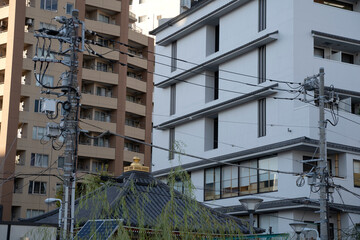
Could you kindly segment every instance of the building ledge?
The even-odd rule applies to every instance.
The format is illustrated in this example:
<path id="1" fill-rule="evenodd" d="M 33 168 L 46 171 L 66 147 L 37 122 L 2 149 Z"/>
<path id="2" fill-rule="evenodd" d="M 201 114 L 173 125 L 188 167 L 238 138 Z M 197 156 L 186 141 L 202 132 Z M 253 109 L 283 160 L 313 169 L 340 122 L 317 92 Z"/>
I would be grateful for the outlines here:
<path id="1" fill-rule="evenodd" d="M 248 93 L 235 98 L 204 108 L 200 110 L 189 113 L 166 122 L 160 124 L 154 127 L 159 130 L 163 130 L 167 129 L 201 118 L 207 117 L 215 114 L 230 108 L 252 101 L 269 96 L 276 93 L 276 90 L 271 90 L 279 85 L 277 84 L 273 84 L 271 85 Z"/>
<path id="2" fill-rule="evenodd" d="M 175 83 L 180 82 L 202 72 L 210 69 L 214 69 L 221 64 L 244 54 L 265 45 L 270 43 L 278 39 L 278 31 L 274 31 L 276 32 L 269 33 L 256 39 L 241 46 L 211 59 L 179 74 L 164 81 L 155 84 L 156 87 L 165 88 Z"/>
<path id="3" fill-rule="evenodd" d="M 181 38 L 202 27 L 223 16 L 237 8 L 251 1 L 252 0 L 233 0 L 217 8 L 209 13 L 197 19 L 191 23 L 165 38 L 162 39 L 157 42 L 157 45 L 165 46 L 176 40 Z M 155 35 L 160 32 L 167 28 L 172 26 L 181 20 L 187 17 L 215 0 L 208 0 L 200 3 L 194 7 L 172 19 L 150 32 L 150 34 Z"/>

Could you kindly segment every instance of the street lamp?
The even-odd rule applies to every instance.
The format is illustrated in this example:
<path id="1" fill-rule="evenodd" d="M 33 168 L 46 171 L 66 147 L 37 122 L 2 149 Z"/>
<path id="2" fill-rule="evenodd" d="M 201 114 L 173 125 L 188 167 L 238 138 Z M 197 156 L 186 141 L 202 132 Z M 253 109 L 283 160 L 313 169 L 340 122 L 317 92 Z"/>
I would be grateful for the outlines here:
<path id="1" fill-rule="evenodd" d="M 62 200 L 57 198 L 47 198 L 46 200 L 45 198 L 45 203 L 48 204 L 52 204 L 56 202 L 59 202 L 60 204 L 60 206 L 58 214 L 58 224 L 59 228 L 61 228 L 61 224 L 62 216 L 61 218 L 62 212 Z"/>
<path id="2" fill-rule="evenodd" d="M 295 232 L 297 235 L 297 240 L 300 240 L 300 235 L 303 230 L 304 230 L 307 225 L 306 223 L 301 222 L 297 222 L 295 223 L 291 223 L 289 224 Z"/>
<path id="3" fill-rule="evenodd" d="M 253 215 L 258 208 L 261 203 L 262 201 L 263 203 L 263 199 L 257 198 L 241 198 L 243 199 L 239 199 L 239 200 L 241 204 L 248 212 L 250 216 L 250 234 L 253 234 L 254 232 L 253 228 L 254 222 Z"/>

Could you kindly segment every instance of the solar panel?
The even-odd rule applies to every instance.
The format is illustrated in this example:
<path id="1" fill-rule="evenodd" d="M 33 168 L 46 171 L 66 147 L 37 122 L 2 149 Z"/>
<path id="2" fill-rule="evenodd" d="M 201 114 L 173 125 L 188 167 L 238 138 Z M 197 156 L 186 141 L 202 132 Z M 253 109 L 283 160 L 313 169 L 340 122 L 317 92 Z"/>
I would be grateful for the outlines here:
<path id="1" fill-rule="evenodd" d="M 118 228 L 119 222 L 120 220 L 110 219 L 112 220 L 88 220 L 86 223 L 76 235 L 74 240 L 88 240 L 92 239 L 101 240 L 105 240 L 109 239 L 116 230 Z"/>
<path id="2" fill-rule="evenodd" d="M 76 235 L 75 238 L 77 240 L 87 240 L 91 238 L 99 227 L 103 224 L 104 221 L 102 220 L 88 220 L 86 223 Z"/>
<path id="3" fill-rule="evenodd" d="M 118 227 L 119 223 L 118 220 L 104 220 L 103 224 L 98 228 L 93 239 L 100 240 L 105 240 L 109 239 L 114 232 L 115 232 Z"/>

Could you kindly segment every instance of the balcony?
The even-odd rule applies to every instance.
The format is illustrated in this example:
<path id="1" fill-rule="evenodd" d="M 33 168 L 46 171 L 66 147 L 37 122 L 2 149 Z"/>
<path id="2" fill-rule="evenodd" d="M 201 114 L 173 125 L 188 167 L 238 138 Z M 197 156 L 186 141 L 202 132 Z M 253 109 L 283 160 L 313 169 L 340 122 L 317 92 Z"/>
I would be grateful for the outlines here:
<path id="1" fill-rule="evenodd" d="M 100 147 L 96 146 L 86 145 L 79 144 L 78 149 L 78 155 L 81 156 L 94 158 L 111 159 L 115 159 L 115 148 Z"/>
<path id="2" fill-rule="evenodd" d="M 144 164 L 144 155 L 143 153 L 135 152 L 124 149 L 124 161 L 129 162 L 133 162 L 133 158 L 136 156 L 140 158 L 140 163 Z"/>
<path id="3" fill-rule="evenodd" d="M 98 21 L 95 20 L 85 19 L 85 23 L 87 28 L 91 30 L 96 32 L 110 35 L 119 37 L 120 35 L 120 26 L 118 25 L 111 24 Z"/>
<path id="4" fill-rule="evenodd" d="M 135 31 L 136 30 L 129 29 L 128 34 L 129 41 L 132 41 L 140 44 L 146 46 L 148 46 L 148 40 L 147 36 Z"/>
<path id="5" fill-rule="evenodd" d="M 32 69 L 33 71 L 34 65 L 34 61 L 33 63 L 32 59 L 28 58 L 24 58 L 23 61 L 23 69 L 31 71 Z"/>
<path id="6" fill-rule="evenodd" d="M 128 64 L 129 64 L 145 69 L 147 69 L 147 60 L 145 59 L 140 58 L 135 56 L 136 57 L 132 57 L 128 56 Z"/>
<path id="7" fill-rule="evenodd" d="M 100 96 L 88 94 L 82 94 L 81 104 L 86 105 L 88 105 L 103 108 L 113 109 L 117 109 L 117 98 L 115 98 Z"/>
<path id="8" fill-rule="evenodd" d="M 5 70 L 6 64 L 6 58 L 4 57 L 2 58 L 0 58 L 0 70 Z"/>
<path id="9" fill-rule="evenodd" d="M 146 82 L 143 81 L 132 77 L 130 77 L 128 75 L 127 80 L 127 87 L 138 91 L 143 92 L 145 93 L 146 91 Z"/>
<path id="10" fill-rule="evenodd" d="M 103 47 L 95 45 L 91 45 L 91 48 L 96 52 L 100 54 L 105 54 L 106 52 L 106 55 L 103 55 L 108 59 L 114 60 L 118 61 L 119 59 L 119 52 L 116 51 L 110 52 L 111 51 L 110 46 L 108 47 Z M 93 55 L 87 52 L 84 52 L 85 55 L 93 56 Z"/>
<path id="11" fill-rule="evenodd" d="M 108 130 L 114 132 L 116 131 L 116 123 L 99 121 L 88 119 L 84 119 L 80 117 L 82 119 L 80 123 L 80 127 L 83 129 L 85 129 L 91 132 L 97 132 L 101 129 Z"/>
<path id="12" fill-rule="evenodd" d="M 132 113 L 142 116 L 145 116 L 146 112 L 146 106 L 141 104 L 136 103 L 128 101 L 126 101 L 126 111 Z"/>
<path id="13" fill-rule="evenodd" d="M 8 34 L 5 30 L 4 32 L 0 32 L 0 45 L 6 44 L 7 42 L 7 36 Z"/>
<path id="14" fill-rule="evenodd" d="M 125 125 L 125 135 L 130 137 L 138 139 L 143 139 L 141 140 L 145 139 L 145 130 L 143 129 L 130 126 Z"/>
<path id="15" fill-rule="evenodd" d="M 26 32 L 24 38 L 24 43 L 27 44 L 32 45 L 36 44 L 36 38 L 34 37 L 34 33 L 28 32 Z"/>
<path id="16" fill-rule="evenodd" d="M 9 4 L 5 4 L 5 5 L 0 6 L 0 13 L 1 19 L 8 18 L 9 16 Z"/>
<path id="17" fill-rule="evenodd" d="M 102 1 L 96 0 L 86 0 L 86 5 L 109 10 L 119 12 L 121 11 L 121 1 L 115 0 L 106 0 Z"/>
<path id="18" fill-rule="evenodd" d="M 96 81 L 98 82 L 116 85 L 118 85 L 118 75 L 115 73 L 106 72 L 98 71 L 91 69 L 83 68 L 82 73 L 82 78 L 88 80 Z"/>

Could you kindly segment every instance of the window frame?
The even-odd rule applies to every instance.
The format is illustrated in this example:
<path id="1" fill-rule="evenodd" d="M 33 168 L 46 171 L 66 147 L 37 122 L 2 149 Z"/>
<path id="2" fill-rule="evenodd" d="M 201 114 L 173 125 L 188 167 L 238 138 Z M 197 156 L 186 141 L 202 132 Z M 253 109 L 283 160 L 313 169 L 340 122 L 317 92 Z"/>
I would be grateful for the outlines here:
<path id="1" fill-rule="evenodd" d="M 65 8 L 66 14 L 71 15 L 72 13 L 73 8 L 74 10 L 74 4 L 72 3 L 66 3 L 66 4 Z M 70 8 L 68 7 L 71 6 Z"/>
<path id="2" fill-rule="evenodd" d="M 41 0 L 40 5 L 40 9 L 44 10 L 57 12 L 58 10 L 58 0 Z"/>
<path id="3" fill-rule="evenodd" d="M 49 165 L 49 155 L 47 154 L 31 153 L 30 166 L 35 167 L 47 168 Z M 45 162 L 43 161 L 46 160 Z"/>
<path id="4" fill-rule="evenodd" d="M 35 194 L 40 195 L 46 195 L 47 193 L 47 182 L 39 181 L 34 181 L 30 180 L 29 183 L 28 194 L 33 195 Z M 38 187 L 36 186 L 37 184 L 38 186 Z M 37 191 L 35 190 L 38 189 Z"/>

